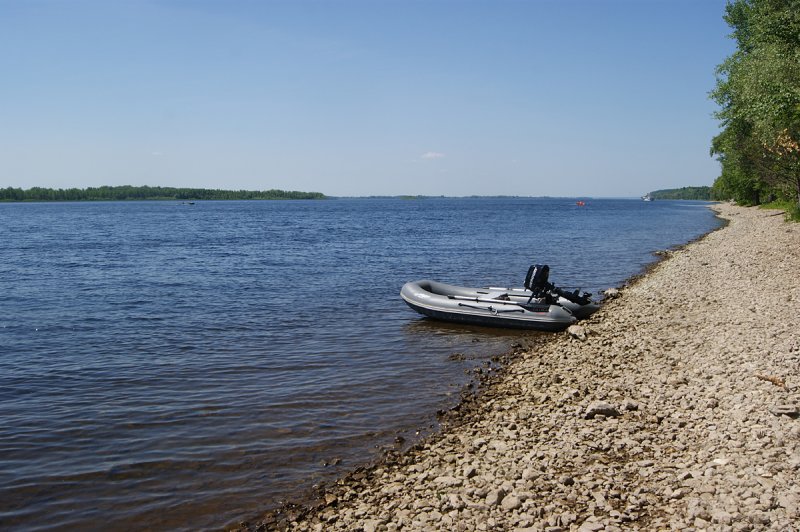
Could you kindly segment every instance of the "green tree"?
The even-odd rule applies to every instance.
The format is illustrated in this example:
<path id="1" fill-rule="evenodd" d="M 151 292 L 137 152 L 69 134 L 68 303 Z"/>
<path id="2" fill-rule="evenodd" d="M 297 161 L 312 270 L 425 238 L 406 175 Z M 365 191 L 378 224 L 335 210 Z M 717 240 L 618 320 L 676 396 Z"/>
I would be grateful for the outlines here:
<path id="1" fill-rule="evenodd" d="M 718 67 L 716 87 L 711 96 L 721 106 L 716 116 L 720 119 L 723 130 L 712 142 L 712 153 L 717 155 L 722 167 L 722 173 L 715 185 L 715 189 L 729 193 L 735 199 L 748 203 L 758 203 L 764 193 L 776 193 L 794 200 L 800 206 L 800 0 L 735 0 L 726 6 L 725 21 L 733 28 L 732 36 L 737 42 L 737 50 Z"/>

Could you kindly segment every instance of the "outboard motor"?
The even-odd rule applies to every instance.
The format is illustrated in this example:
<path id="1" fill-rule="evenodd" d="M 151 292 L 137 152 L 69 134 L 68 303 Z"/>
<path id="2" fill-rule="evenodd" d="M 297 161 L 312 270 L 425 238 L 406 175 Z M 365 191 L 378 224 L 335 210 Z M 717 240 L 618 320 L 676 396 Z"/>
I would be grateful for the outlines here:
<path id="1" fill-rule="evenodd" d="M 531 266 L 528 270 L 524 284 L 525 288 L 534 292 L 540 292 L 549 288 L 548 282 L 549 278 L 549 266 L 537 264 Z"/>
<path id="2" fill-rule="evenodd" d="M 525 278 L 524 287 L 532 292 L 531 296 L 528 301 L 529 304 L 534 297 L 548 297 L 548 291 L 553 287 L 549 283 L 549 266 L 537 264 L 530 267 Z"/>
<path id="3" fill-rule="evenodd" d="M 552 303 L 558 300 L 559 296 L 580 305 L 585 305 L 591 303 L 591 293 L 585 292 L 581 294 L 579 289 L 574 291 L 568 291 L 557 287 L 553 284 L 549 282 L 549 266 L 537 264 L 530 267 L 526 276 L 524 285 L 526 289 L 530 290 L 532 294 L 528 301 L 528 304 L 535 297 L 545 297 L 548 302 Z"/>

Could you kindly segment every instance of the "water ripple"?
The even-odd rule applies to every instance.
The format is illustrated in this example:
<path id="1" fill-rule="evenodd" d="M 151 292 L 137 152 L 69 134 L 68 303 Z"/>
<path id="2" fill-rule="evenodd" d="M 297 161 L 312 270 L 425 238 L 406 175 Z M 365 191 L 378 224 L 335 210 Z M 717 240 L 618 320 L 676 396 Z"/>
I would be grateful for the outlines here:
<path id="1" fill-rule="evenodd" d="M 528 334 L 422 321 L 400 301 L 398 291 L 403 282 L 427 277 L 464 285 L 519 285 L 530 263 L 548 262 L 555 281 L 595 291 L 618 284 L 652 260 L 652 251 L 678 245 L 709 230 L 715 223 L 709 211 L 685 202 L 592 201 L 578 210 L 570 200 L 491 199 L 430 201 L 344 200 L 321 202 L 201 202 L 189 209 L 165 202 L 0 205 L 0 235 L 4 243 L 0 264 L 0 501 L 0 528 L 36 529 L 49 528 L 217 528 L 250 516 L 376 455 L 376 446 L 390 443 L 398 433 L 435 423 L 434 411 L 455 401 L 470 369 Z M 342 466 L 324 467 L 337 457 Z"/>

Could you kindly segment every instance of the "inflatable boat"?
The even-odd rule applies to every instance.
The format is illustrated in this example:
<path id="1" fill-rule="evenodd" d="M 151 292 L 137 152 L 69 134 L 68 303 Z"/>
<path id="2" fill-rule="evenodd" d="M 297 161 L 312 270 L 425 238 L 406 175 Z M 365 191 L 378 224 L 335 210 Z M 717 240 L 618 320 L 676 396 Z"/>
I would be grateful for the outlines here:
<path id="1" fill-rule="evenodd" d="M 512 300 L 502 291 L 494 291 L 487 289 L 460 287 L 429 280 L 407 282 L 401 289 L 401 297 L 412 309 L 428 317 L 445 321 L 497 327 L 503 327 L 557 331 L 563 330 L 578 320 L 570 311 L 557 304 L 550 304 L 534 299 L 529 302 Z"/>
<path id="2" fill-rule="evenodd" d="M 475 324 L 487 326 L 559 331 L 599 310 L 599 305 L 591 300 L 591 294 L 564 290 L 549 283 L 549 267 L 545 265 L 530 266 L 523 288 L 488 287 L 484 288 L 472 288 L 456 286 L 429 280 L 408 282 L 401 288 L 401 298 L 414 310 L 428 317 L 445 321 Z"/>

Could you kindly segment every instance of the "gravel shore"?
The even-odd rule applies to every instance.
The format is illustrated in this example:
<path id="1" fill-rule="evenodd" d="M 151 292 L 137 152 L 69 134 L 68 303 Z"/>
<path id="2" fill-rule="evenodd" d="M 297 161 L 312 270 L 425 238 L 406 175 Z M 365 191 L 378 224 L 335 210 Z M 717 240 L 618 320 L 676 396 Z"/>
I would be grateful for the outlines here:
<path id="1" fill-rule="evenodd" d="M 675 252 L 604 304 L 602 310 L 570 332 L 547 336 L 540 343 L 511 355 L 500 375 L 484 386 L 480 395 L 445 418 L 442 431 L 405 453 L 352 474 L 324 492 L 322 503 L 315 508 L 284 510 L 251 527 L 267 529 L 367 531 L 428 530 L 626 530 L 630 529 L 797 530 L 800 518 L 800 224 L 788 224 L 772 211 L 718 204 L 713 207 L 729 225 Z"/>

